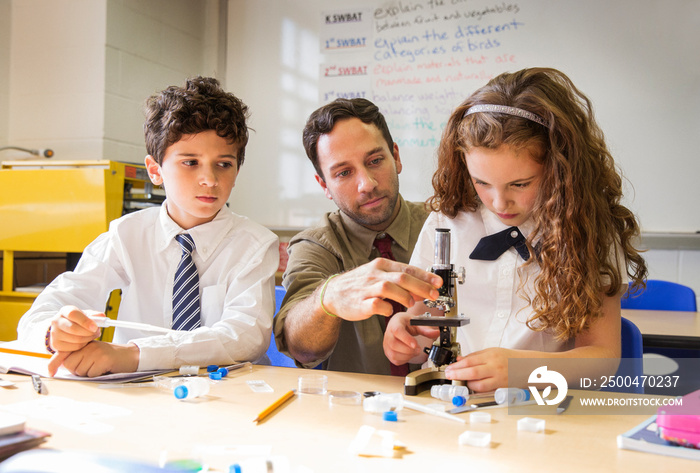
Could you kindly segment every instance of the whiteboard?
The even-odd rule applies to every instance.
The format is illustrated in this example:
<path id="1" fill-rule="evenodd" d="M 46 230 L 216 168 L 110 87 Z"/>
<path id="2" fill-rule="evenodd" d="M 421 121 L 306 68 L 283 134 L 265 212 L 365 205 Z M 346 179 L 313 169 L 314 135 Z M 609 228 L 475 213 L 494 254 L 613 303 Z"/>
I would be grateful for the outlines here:
<path id="1" fill-rule="evenodd" d="M 272 228 L 312 226 L 325 212 L 335 209 L 314 179 L 314 171 L 303 149 L 300 135 L 309 113 L 335 97 L 361 94 L 378 105 L 386 117 L 403 162 L 399 188 L 407 200 L 421 201 L 430 196 L 437 142 L 452 109 L 495 74 L 542 65 L 562 69 L 592 101 L 597 118 L 625 181 L 625 203 L 638 215 L 645 232 L 695 232 L 700 230 L 700 158 L 697 145 L 700 129 L 700 1 L 694 0 L 525 0 L 521 1 L 431 0 L 374 1 L 366 0 L 229 0 L 225 86 L 250 106 L 252 133 L 241 172 L 230 201 L 231 209 Z"/>

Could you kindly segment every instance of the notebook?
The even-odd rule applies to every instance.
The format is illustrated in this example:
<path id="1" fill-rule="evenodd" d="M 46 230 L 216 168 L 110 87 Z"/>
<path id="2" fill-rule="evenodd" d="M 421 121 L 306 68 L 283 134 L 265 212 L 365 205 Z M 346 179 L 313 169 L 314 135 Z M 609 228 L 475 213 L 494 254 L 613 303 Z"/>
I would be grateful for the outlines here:
<path id="1" fill-rule="evenodd" d="M 618 448 L 652 453 L 694 460 L 700 460 L 700 449 L 691 448 L 678 445 L 665 440 L 658 435 L 657 416 L 654 415 L 637 426 L 621 435 L 618 435 L 617 440 Z"/>
<path id="2" fill-rule="evenodd" d="M 42 377 L 49 377 L 48 367 L 49 359 L 32 356 L 0 352 L 0 373 L 6 373 L 10 372 L 27 375 L 38 375 Z M 61 366 L 53 378 L 58 379 L 98 382 L 102 383 L 121 382 L 132 382 L 145 380 L 149 380 L 155 375 L 159 375 L 174 371 L 171 369 L 109 374 L 95 377 L 82 377 L 73 375 L 68 370 Z M 0 348 L 7 348 L 30 351 L 17 341 L 0 344 Z"/>

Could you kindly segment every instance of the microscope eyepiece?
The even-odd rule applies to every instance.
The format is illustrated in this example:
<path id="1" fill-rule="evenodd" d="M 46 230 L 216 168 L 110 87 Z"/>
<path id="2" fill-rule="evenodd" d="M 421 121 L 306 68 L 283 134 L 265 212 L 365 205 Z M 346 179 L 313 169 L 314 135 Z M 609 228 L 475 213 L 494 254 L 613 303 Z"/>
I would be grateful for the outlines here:
<path id="1" fill-rule="evenodd" d="M 434 254 L 434 262 L 433 269 L 451 269 L 450 258 L 451 249 L 450 244 L 450 230 L 443 228 L 436 228 Z"/>

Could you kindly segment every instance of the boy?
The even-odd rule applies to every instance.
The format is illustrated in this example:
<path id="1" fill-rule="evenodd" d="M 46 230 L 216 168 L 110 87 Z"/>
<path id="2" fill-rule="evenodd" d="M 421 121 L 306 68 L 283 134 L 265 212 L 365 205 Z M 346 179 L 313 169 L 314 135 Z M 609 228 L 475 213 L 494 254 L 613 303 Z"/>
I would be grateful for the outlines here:
<path id="1" fill-rule="evenodd" d="M 52 377 L 61 365 L 76 375 L 93 377 L 108 373 L 177 368 L 183 365 L 229 364 L 236 361 L 255 360 L 264 354 L 269 343 L 274 305 L 274 277 L 279 258 L 277 237 L 267 229 L 224 208 L 244 159 L 244 152 L 248 139 L 247 108 L 239 99 L 221 89 L 216 79 L 199 77 L 187 81 L 185 88 L 170 87 L 149 99 L 146 105 L 145 139 L 148 153 L 145 162 L 151 182 L 164 187 L 167 199 L 160 208 L 152 208 L 129 214 L 111 222 L 109 230 L 87 246 L 74 272 L 63 273 L 45 289 L 18 324 L 19 339 L 32 344 L 42 343 L 54 355 L 48 365 Z M 109 294 L 114 288 L 123 290 L 118 319 L 178 329 L 162 336 L 131 329 L 115 328 L 113 343 L 95 341 L 101 330 L 87 315 L 101 315 Z"/>

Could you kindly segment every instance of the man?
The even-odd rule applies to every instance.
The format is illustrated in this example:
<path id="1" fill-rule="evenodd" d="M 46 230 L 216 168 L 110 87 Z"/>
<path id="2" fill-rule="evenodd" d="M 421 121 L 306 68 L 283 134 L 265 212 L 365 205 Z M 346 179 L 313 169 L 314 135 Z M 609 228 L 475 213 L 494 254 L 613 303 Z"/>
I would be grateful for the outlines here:
<path id="1" fill-rule="evenodd" d="M 283 282 L 287 292 L 283 305 L 273 324 L 279 350 L 293 357 L 300 366 L 313 367 L 322 362 L 325 369 L 381 374 L 406 374 L 392 368 L 381 347 L 387 318 L 402 306 L 409 307 L 417 300 L 437 298 L 441 280 L 437 275 L 406 265 L 428 213 L 424 204 L 405 202 L 399 194 L 398 176 L 402 168 L 398 147 L 393 141 L 383 116 L 374 104 L 364 99 L 338 99 L 315 111 L 308 120 L 303 133 L 304 148 L 316 171 L 316 179 L 329 199 L 334 201 L 340 210 L 326 214 L 319 225 L 296 235 L 288 244 L 289 259 Z"/>

